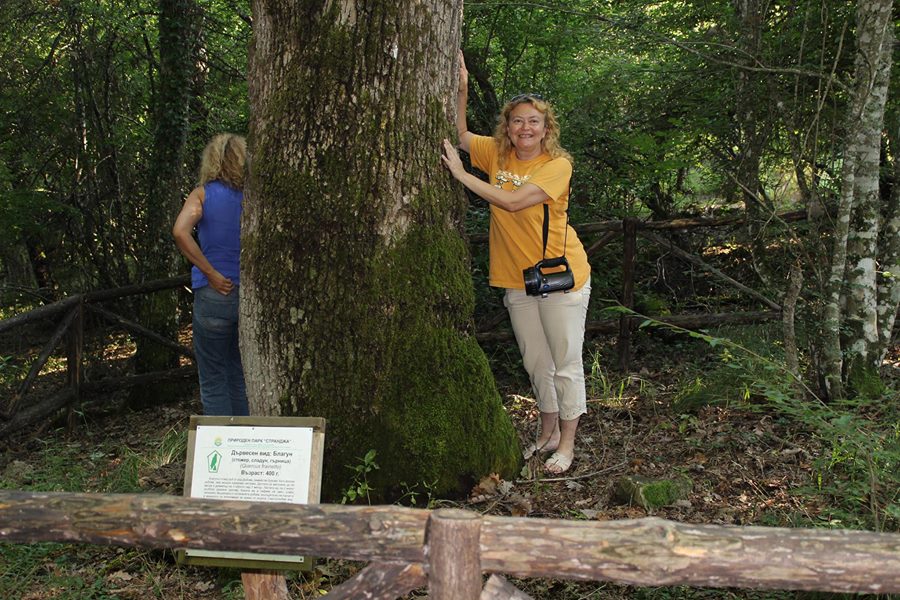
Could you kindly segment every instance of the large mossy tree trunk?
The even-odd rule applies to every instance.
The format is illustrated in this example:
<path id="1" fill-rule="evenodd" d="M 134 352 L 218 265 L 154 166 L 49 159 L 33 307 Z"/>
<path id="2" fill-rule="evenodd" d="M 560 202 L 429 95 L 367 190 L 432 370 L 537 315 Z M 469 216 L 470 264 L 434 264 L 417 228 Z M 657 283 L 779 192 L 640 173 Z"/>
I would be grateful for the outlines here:
<path id="1" fill-rule="evenodd" d="M 455 113 L 457 51 L 462 2 L 372 0 L 367 2 L 254 0 L 249 82 L 252 113 L 249 140 L 252 158 L 242 228 L 241 343 L 252 414 L 321 416 L 328 419 L 323 494 L 326 500 L 339 498 L 365 453 L 374 448 L 380 469 L 367 474 L 373 501 L 392 498 L 415 486 L 442 495 L 465 491 L 474 479 L 492 472 L 513 476 L 520 462 L 515 431 L 504 411 L 487 362 L 471 331 L 474 300 L 467 246 L 462 233 L 465 199 L 439 163 L 440 139 L 450 136 Z"/>

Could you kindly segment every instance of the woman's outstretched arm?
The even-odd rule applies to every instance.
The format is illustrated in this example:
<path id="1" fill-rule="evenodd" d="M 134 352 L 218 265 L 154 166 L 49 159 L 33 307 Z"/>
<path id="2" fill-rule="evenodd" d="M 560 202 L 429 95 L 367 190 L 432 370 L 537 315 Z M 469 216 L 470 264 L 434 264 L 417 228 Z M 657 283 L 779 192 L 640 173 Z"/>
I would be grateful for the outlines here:
<path id="1" fill-rule="evenodd" d="M 491 204 L 508 211 L 515 212 L 544 202 L 551 197 L 542 189 L 536 185 L 527 182 L 514 192 L 507 191 L 496 187 L 467 172 L 464 167 L 458 155 L 457 150 L 450 141 L 445 139 L 443 145 L 442 161 L 454 177 L 470 190 Z"/>

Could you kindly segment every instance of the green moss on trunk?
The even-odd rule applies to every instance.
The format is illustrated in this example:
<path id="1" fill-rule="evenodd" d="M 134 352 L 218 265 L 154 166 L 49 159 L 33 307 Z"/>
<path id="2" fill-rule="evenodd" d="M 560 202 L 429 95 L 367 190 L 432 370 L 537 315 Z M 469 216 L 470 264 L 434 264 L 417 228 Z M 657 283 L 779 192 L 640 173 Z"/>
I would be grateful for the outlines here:
<path id="1" fill-rule="evenodd" d="M 373 502 L 394 498 L 406 487 L 425 485 L 441 496 L 464 493 L 471 482 L 491 471 L 514 477 L 520 461 L 514 429 L 505 413 L 483 353 L 474 340 L 472 318 L 474 299 L 467 247 L 459 231 L 466 203 L 439 162 L 440 140 L 451 135 L 452 116 L 445 113 L 455 89 L 450 78 L 458 40 L 458 3 L 430 0 L 430 7 L 385 1 L 366 3 L 363 15 L 355 7 L 332 4 L 328 15 L 278 0 L 257 0 L 250 84 L 254 112 L 250 135 L 252 158 L 242 246 L 242 334 L 246 364 L 256 365 L 247 374 L 251 405 L 279 414 L 319 416 L 328 419 L 323 497 L 334 501 L 351 480 L 351 468 L 374 448 L 380 469 L 369 474 Z"/>

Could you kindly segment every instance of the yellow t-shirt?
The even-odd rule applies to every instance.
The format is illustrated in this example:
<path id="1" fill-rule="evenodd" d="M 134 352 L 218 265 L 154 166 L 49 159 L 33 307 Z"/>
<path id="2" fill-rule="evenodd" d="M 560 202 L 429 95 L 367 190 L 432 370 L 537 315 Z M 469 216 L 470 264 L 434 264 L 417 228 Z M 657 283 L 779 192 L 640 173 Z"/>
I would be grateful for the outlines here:
<path id="1" fill-rule="evenodd" d="M 526 183 L 535 184 L 551 198 L 546 203 L 549 207 L 549 227 L 546 258 L 563 256 L 563 244 L 565 239 L 565 255 L 573 272 L 575 290 L 580 289 L 590 276 L 590 268 L 585 251 L 573 228 L 567 225 L 566 214 L 572 170 L 572 164 L 565 158 L 551 159 L 547 153 L 528 161 L 518 161 L 514 150 L 510 152 L 505 169 L 500 170 L 496 144 L 493 137 L 473 136 L 470 142 L 470 158 L 473 165 L 489 174 L 491 185 L 513 192 Z M 523 270 L 534 265 L 542 256 L 542 229 L 544 217 L 543 203 L 515 212 L 510 212 L 492 205 L 489 238 L 490 286 L 524 290 Z"/>

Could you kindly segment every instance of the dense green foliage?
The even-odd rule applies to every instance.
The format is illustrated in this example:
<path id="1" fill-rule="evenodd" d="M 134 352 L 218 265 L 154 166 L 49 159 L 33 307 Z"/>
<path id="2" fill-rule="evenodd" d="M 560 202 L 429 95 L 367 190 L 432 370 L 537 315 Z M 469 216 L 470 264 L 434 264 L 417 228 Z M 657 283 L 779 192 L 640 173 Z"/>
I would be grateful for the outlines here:
<path id="1" fill-rule="evenodd" d="M 803 165 L 833 164 L 837 141 L 836 121 L 847 93 L 841 82 L 852 60 L 846 28 L 852 27 L 854 15 L 846 4 L 807 2 L 757 8 L 759 15 L 738 15 L 732 2 L 643 3 L 555 2 L 519 5 L 487 1 L 467 4 L 466 55 L 475 76 L 475 124 L 489 130 L 498 102 L 523 91 L 541 92 L 557 105 L 564 119 L 564 140 L 578 158 L 576 185 L 593 202 L 596 216 L 652 211 L 657 218 L 678 213 L 727 209 L 741 194 L 737 178 L 747 135 L 741 113 L 754 112 L 763 168 L 761 185 L 765 200 L 782 204 L 798 198 L 784 196 L 793 171 L 792 152 Z M 759 20 L 759 34 L 748 50 L 746 19 Z M 752 88 L 752 93 L 742 93 L 742 86 Z"/>
<path id="2" fill-rule="evenodd" d="M 162 159 L 153 152 L 155 134 L 167 115 L 157 111 L 157 98 L 162 88 L 157 5 L 149 0 L 103 2 L 14 0 L 0 5 L 0 139 L 0 256 L 10 285 L 38 285 L 49 298 L 80 290 L 121 285 L 145 279 L 147 241 L 166 234 L 174 216 L 151 218 L 158 199 L 152 196 L 156 165 Z M 188 92 L 191 98 L 184 174 L 175 192 L 182 197 L 189 191 L 200 151 L 211 132 L 246 129 L 247 111 L 245 74 L 249 7 L 247 2 L 204 2 L 201 26 L 191 60 L 196 66 Z"/>

